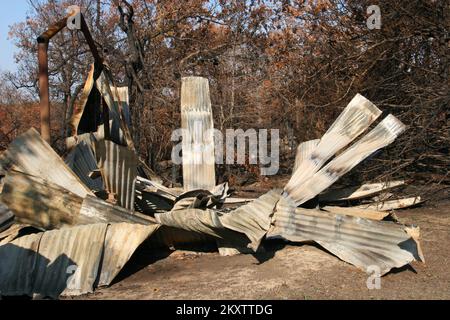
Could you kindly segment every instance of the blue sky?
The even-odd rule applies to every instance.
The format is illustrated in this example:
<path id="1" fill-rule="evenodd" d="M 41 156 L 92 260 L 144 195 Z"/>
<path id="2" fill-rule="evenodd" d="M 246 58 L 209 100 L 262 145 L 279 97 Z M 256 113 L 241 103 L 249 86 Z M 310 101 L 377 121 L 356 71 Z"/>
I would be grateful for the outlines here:
<path id="1" fill-rule="evenodd" d="M 27 0 L 8 0 L 6 1 L 1 1 L 0 18 L 0 70 L 5 71 L 12 71 L 16 70 L 16 67 L 13 56 L 14 55 L 15 47 L 12 41 L 7 39 L 8 37 L 9 26 L 16 22 L 20 22 L 25 20 L 26 16 L 29 6 Z"/>

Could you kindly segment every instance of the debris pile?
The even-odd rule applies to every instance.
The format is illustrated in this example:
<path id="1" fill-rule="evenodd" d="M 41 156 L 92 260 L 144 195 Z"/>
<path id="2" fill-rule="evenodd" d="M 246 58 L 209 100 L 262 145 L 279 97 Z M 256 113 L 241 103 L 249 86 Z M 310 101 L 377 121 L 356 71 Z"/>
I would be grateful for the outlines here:
<path id="1" fill-rule="evenodd" d="M 329 188 L 341 177 L 377 150 L 391 144 L 406 127 L 392 115 L 388 115 L 368 132 L 364 134 L 382 113 L 375 105 L 359 94 L 354 97 L 322 138 L 302 143 L 298 146 L 292 177 L 284 188 L 272 190 L 256 199 L 233 198 L 227 183 L 216 185 L 214 158 L 213 119 L 207 79 L 199 77 L 182 78 L 181 101 L 182 128 L 187 129 L 188 136 L 183 136 L 183 188 L 170 188 L 141 161 L 136 153 L 129 127 L 128 93 L 126 88 L 116 88 L 105 67 L 97 76 L 93 65 L 70 122 L 73 134 L 65 140 L 69 153 L 62 160 L 34 128 L 19 136 L 0 157 L 0 295 L 25 295 L 57 298 L 61 295 L 76 295 L 93 292 L 96 287 L 109 285 L 140 245 L 145 242 L 155 247 L 206 241 L 215 242 L 221 255 L 257 252 L 265 241 L 280 239 L 297 243 L 314 242 L 344 261 L 364 270 L 371 266 L 378 266 L 382 274 L 416 260 L 424 261 L 419 242 L 419 228 L 398 223 L 390 211 L 422 202 L 420 198 L 393 200 L 389 190 L 405 185 L 405 181 L 393 181 L 386 183 L 371 183 L 344 189 Z"/>

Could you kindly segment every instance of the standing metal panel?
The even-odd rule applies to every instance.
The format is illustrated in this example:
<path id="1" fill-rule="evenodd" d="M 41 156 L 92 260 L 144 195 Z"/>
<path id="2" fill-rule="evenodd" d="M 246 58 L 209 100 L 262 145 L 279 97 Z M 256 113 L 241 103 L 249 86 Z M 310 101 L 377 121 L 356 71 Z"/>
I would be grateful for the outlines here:
<path id="1" fill-rule="evenodd" d="M 181 96 L 181 124 L 184 132 L 182 144 L 183 160 L 183 183 L 185 191 L 200 189 L 211 190 L 215 185 L 215 166 L 214 145 L 213 122 L 208 80 L 201 77 L 182 77 Z"/>

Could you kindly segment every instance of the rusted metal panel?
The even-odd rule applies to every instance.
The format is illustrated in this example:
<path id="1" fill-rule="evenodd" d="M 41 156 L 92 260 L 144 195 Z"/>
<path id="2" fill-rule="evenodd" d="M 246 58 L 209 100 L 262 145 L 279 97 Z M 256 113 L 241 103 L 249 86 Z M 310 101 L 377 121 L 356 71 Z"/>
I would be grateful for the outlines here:
<path id="1" fill-rule="evenodd" d="M 143 225 L 124 223 L 115 224 L 109 225 L 106 234 L 103 258 L 101 264 L 101 270 L 98 283 L 98 286 L 105 286 L 110 284 L 130 258 L 139 245 L 158 229 L 159 225 Z"/>
<path id="2" fill-rule="evenodd" d="M 137 167 L 138 161 L 135 153 L 126 147 L 121 146 L 107 140 L 104 140 L 95 142 L 95 154 L 97 159 L 97 163 L 102 173 L 103 180 L 107 191 L 114 196 L 117 201 L 117 204 L 127 209 L 132 211 L 134 210 L 135 190 L 135 184 L 137 176 Z"/>
<path id="3" fill-rule="evenodd" d="M 365 184 L 358 186 L 351 187 L 339 189 L 331 189 L 319 195 L 319 201 L 328 202 L 350 200 L 359 199 L 372 196 L 383 191 L 397 187 L 405 185 L 405 180 L 400 180 L 398 181 L 391 181 L 379 183 L 375 183 Z"/>
<path id="4" fill-rule="evenodd" d="M 182 77 L 181 96 L 181 124 L 183 131 L 182 151 L 183 171 L 183 186 L 186 191 L 201 189 L 209 190 L 215 186 L 215 164 L 214 147 L 213 122 L 208 80 L 201 77 Z"/>
<path id="5" fill-rule="evenodd" d="M 0 156 L 0 167 L 8 168 L 14 165 L 21 171 L 34 176 L 41 177 L 70 191 L 81 197 L 84 197 L 89 194 L 93 194 L 72 171 L 56 153 L 49 144 L 45 142 L 33 127 L 25 133 L 19 136 L 11 143 L 6 151 Z"/>
<path id="6" fill-rule="evenodd" d="M 352 142 L 358 136 L 368 128 L 382 113 L 374 104 L 358 93 L 351 101 L 320 140 L 320 142 L 311 154 L 301 162 L 289 181 L 285 187 L 286 193 L 290 194 L 295 193 L 298 188 L 311 178 L 332 156 Z"/>
<path id="7" fill-rule="evenodd" d="M 401 267 L 415 260 L 424 261 L 419 242 L 419 229 L 387 221 L 378 221 L 330 213 L 323 211 L 312 209 L 296 208 L 295 203 L 281 197 L 274 216 L 274 225 L 267 235 L 268 238 L 281 238 L 295 242 L 304 242 L 315 241 L 343 260 L 356 266 L 366 271 L 369 266 L 378 266 L 382 275 L 395 267 Z"/>
<path id="8" fill-rule="evenodd" d="M 97 162 L 94 154 L 90 146 L 84 141 L 80 141 L 70 152 L 65 159 L 65 162 L 68 166 L 80 179 L 89 189 L 93 191 L 97 191 L 104 190 L 104 185 L 101 177 L 99 177 L 94 179 L 89 176 L 90 173 L 98 169 Z"/>
<path id="9" fill-rule="evenodd" d="M 289 189 L 288 195 L 295 201 L 298 206 L 311 199 L 330 186 L 359 163 L 377 150 L 386 146 L 393 142 L 405 129 L 405 125 L 392 115 L 389 115 L 365 136 L 326 165 L 307 180 L 302 185 L 297 185 L 295 189 Z"/>
<path id="10" fill-rule="evenodd" d="M 66 26 L 68 19 L 78 14 L 81 19 L 81 29 L 91 51 L 97 64 L 103 67 L 103 60 L 98 51 L 85 20 L 78 7 L 73 9 L 67 16 L 52 25 L 43 33 L 37 38 L 38 46 L 39 81 L 40 108 L 41 128 L 41 133 L 44 140 L 50 143 L 51 139 L 50 134 L 50 110 L 49 87 L 48 64 L 48 50 L 49 40 L 59 32 Z"/>
<path id="11" fill-rule="evenodd" d="M 153 218 L 137 213 L 138 212 L 133 213 L 126 209 L 112 204 L 93 196 L 87 196 L 83 201 L 81 207 L 79 217 L 77 224 L 82 224 L 102 222 L 107 223 L 122 223 L 120 222 L 133 223 L 147 225 L 151 224 L 155 221 Z"/>

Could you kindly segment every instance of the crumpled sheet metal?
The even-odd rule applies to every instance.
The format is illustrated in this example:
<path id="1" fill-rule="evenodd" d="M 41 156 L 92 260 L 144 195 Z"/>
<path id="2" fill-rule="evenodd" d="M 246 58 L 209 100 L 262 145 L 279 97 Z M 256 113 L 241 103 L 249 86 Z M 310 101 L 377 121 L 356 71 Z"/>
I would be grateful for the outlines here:
<path id="1" fill-rule="evenodd" d="M 25 295 L 32 296 L 36 294 L 56 298 L 62 294 L 71 295 L 92 292 L 94 282 L 97 276 L 98 268 L 102 253 L 103 243 L 105 237 L 107 224 L 95 224 L 86 226 L 50 231 L 21 237 L 7 244 L 0 247 L 0 293 L 5 296 L 14 295 Z"/>
<path id="2" fill-rule="evenodd" d="M 250 239 L 251 243 L 249 247 L 256 251 L 265 235 L 270 228 L 271 222 L 275 207 L 280 198 L 282 190 L 275 189 L 268 192 L 250 203 L 246 204 L 227 214 L 222 215 L 221 222 L 226 228 L 245 234 Z"/>
<path id="3" fill-rule="evenodd" d="M 237 246 L 246 246 L 256 251 L 262 239 L 270 228 L 271 220 L 275 206 L 281 194 L 281 190 L 272 190 L 254 201 L 235 210 L 229 213 L 222 213 L 212 210 L 189 209 L 173 211 L 165 213 L 155 214 L 156 221 L 162 225 L 178 228 L 186 230 L 205 234 L 228 241 Z M 245 235 L 246 240 L 239 236 L 239 234 Z"/>
<path id="4" fill-rule="evenodd" d="M 135 152 L 126 147 L 118 145 L 111 141 L 105 140 L 95 142 L 95 154 L 98 166 L 100 168 L 107 192 L 115 195 L 118 205 L 132 211 L 134 210 L 135 190 L 135 185 L 137 174 L 137 166 L 138 162 Z"/>
<path id="5" fill-rule="evenodd" d="M 267 235 L 268 238 L 281 238 L 295 242 L 307 242 L 314 241 L 341 259 L 366 271 L 371 266 L 379 267 L 381 276 L 393 268 L 399 268 L 415 260 L 424 261 L 419 241 L 419 227 L 411 227 L 387 221 L 376 221 L 362 218 L 330 213 L 314 209 L 297 208 L 285 198 L 281 198 L 277 206 L 277 210 L 274 216 L 274 225 Z"/>
<path id="6" fill-rule="evenodd" d="M 158 225 L 146 226 L 124 223 L 126 224 L 94 224 L 44 232 L 21 237 L 7 244 L 0 247 L 0 294 L 5 296 L 14 295 L 27 295 L 32 296 L 36 294 L 45 297 L 57 298 L 61 295 L 65 296 L 76 295 L 92 292 L 96 284 L 108 286 L 129 259 L 140 244 L 157 229 Z"/>
<path id="7" fill-rule="evenodd" d="M 66 157 L 65 162 L 80 179 L 89 189 L 93 191 L 97 191 L 104 190 L 104 185 L 101 177 L 93 179 L 88 175 L 95 170 L 98 170 L 97 162 L 93 151 L 89 145 L 84 141 L 80 141 L 71 151 Z"/>
<path id="8" fill-rule="evenodd" d="M 84 197 L 88 194 L 94 195 L 72 171 L 56 153 L 47 142 L 45 142 L 33 127 L 25 133 L 19 136 L 11 143 L 6 151 L 0 156 L 0 167 L 9 168 L 12 164 L 21 171 L 31 175 L 43 178 L 66 189 L 79 196 Z"/>
<path id="9" fill-rule="evenodd" d="M 115 206 L 91 195 L 82 198 L 56 185 L 37 177 L 32 176 L 16 171 L 10 170 L 5 178 L 5 184 L 2 192 L 0 195 L 0 200 L 7 205 L 14 212 L 17 222 L 28 224 L 43 230 L 51 229 L 83 224 L 119 222 L 123 222 L 147 224 L 151 223 L 148 217 L 137 213 L 133 214 L 129 211 L 118 206 Z"/>
<path id="10" fill-rule="evenodd" d="M 112 119 L 112 124 L 111 129 L 116 128 L 118 129 L 110 132 L 111 138 L 115 143 L 126 145 L 134 150 L 134 145 L 127 120 L 126 111 L 124 107 L 128 107 L 128 91 L 123 90 L 119 91 L 119 88 L 113 85 L 112 76 L 109 70 L 104 69 L 95 82 L 96 87 L 99 91 L 104 99 L 110 111 L 110 119 Z M 123 95 L 126 93 L 127 101 L 122 101 Z"/>
<path id="11" fill-rule="evenodd" d="M 209 190 L 200 189 L 184 192 L 177 197 L 173 206 L 172 211 L 178 210 L 199 208 L 200 209 L 204 209 L 209 208 L 218 207 L 222 206 L 226 199 L 228 195 L 229 188 L 227 182 L 215 186 Z"/>
<path id="12" fill-rule="evenodd" d="M 156 224 L 150 225 L 144 225 L 124 223 L 116 223 L 108 226 L 105 242 L 105 247 L 101 267 L 101 272 L 99 277 L 98 286 L 106 286 L 110 284 L 131 257 L 134 252 L 140 244 L 156 231 L 160 226 Z"/>

